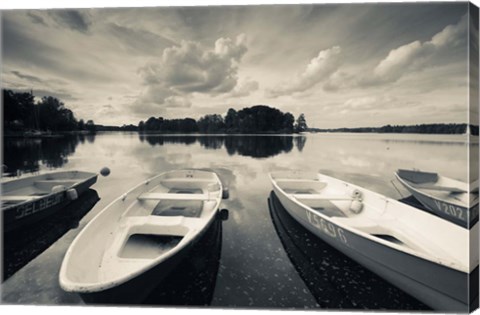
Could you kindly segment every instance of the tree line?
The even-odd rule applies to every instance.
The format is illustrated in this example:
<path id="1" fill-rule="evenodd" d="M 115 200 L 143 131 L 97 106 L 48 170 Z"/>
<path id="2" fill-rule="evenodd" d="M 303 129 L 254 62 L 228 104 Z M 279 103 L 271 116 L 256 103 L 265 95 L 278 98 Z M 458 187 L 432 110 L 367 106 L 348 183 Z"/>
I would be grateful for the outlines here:
<path id="1" fill-rule="evenodd" d="M 95 125 L 92 119 L 85 122 L 83 119 L 77 120 L 71 110 L 66 107 L 64 103 L 52 96 L 45 96 L 40 100 L 36 102 L 32 92 L 16 92 L 15 91 L 2 89 L 3 99 L 3 113 L 4 129 L 6 133 L 13 132 L 24 132 L 29 130 L 50 131 L 54 132 L 71 131 L 95 131 Z"/>
<path id="2" fill-rule="evenodd" d="M 247 134 L 270 133 L 290 133 L 306 131 L 308 127 L 304 113 L 300 114 L 296 121 L 292 114 L 288 112 L 284 113 L 278 109 L 263 105 L 258 105 L 237 111 L 231 108 L 228 110 L 225 116 L 218 114 L 208 114 L 196 120 L 192 118 L 174 119 L 168 119 L 151 117 L 146 121 L 140 121 L 138 125 L 138 131 L 146 133 L 200 133 L 213 134 L 224 133 L 229 134 L 240 133 Z"/>
<path id="3" fill-rule="evenodd" d="M 340 132 L 363 133 L 407 133 L 430 134 L 462 134 L 467 132 L 467 128 L 470 128 L 470 133 L 473 135 L 478 135 L 478 126 L 465 124 L 466 123 L 458 124 L 453 123 L 449 124 L 444 124 L 439 123 L 435 124 L 428 124 L 406 125 L 387 125 L 380 127 L 371 127 L 349 128 L 324 129 L 314 128 L 310 128 L 309 131 L 316 132 Z"/>

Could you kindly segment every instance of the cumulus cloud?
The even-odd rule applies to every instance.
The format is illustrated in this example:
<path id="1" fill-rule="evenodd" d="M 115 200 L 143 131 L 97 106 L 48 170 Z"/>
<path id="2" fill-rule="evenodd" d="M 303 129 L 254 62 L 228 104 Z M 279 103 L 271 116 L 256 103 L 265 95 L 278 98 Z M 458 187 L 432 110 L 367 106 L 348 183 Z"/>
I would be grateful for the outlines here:
<path id="1" fill-rule="evenodd" d="M 191 103 L 186 97 L 174 96 L 170 96 L 165 99 L 165 107 L 170 108 L 187 108 L 191 107 L 192 104 Z"/>
<path id="2" fill-rule="evenodd" d="M 442 55 L 446 54 L 454 48 L 466 45 L 467 37 L 467 27 L 468 19 L 466 14 L 455 24 L 446 26 L 443 30 L 435 34 L 430 40 L 422 42 L 418 40 L 414 41 L 391 50 L 385 58 L 379 61 L 375 67 L 371 70 L 362 71 L 367 74 L 357 75 L 340 70 L 335 72 L 331 75 L 323 86 L 324 90 L 329 91 L 335 91 L 343 88 L 366 87 L 396 82 L 405 75 L 413 72 L 420 71 L 426 68 L 434 66 L 440 63 Z"/>
<path id="3" fill-rule="evenodd" d="M 387 57 L 380 62 L 375 68 L 373 72 L 375 78 L 383 81 L 390 82 L 398 80 L 405 72 L 406 69 L 414 64 L 419 64 L 422 62 L 418 59 L 424 59 L 420 57 L 426 53 L 425 49 L 429 47 L 423 44 L 419 41 L 415 41 L 413 42 L 390 51 Z"/>
<path id="4" fill-rule="evenodd" d="M 420 42 L 418 40 L 391 50 L 386 58 L 380 61 L 373 71 L 372 83 L 387 83 L 396 81 L 401 78 L 404 74 L 414 71 L 420 70 L 424 68 L 435 64 L 435 58 L 442 54 L 446 50 L 466 44 L 467 36 L 467 28 L 468 18 L 465 14 L 456 25 L 449 25 L 441 31 L 433 36 L 430 41 Z"/>
<path id="5" fill-rule="evenodd" d="M 277 87 L 267 90 L 267 96 L 272 97 L 276 97 L 306 91 L 327 78 L 338 69 L 341 63 L 341 48 L 337 46 L 320 51 L 318 55 L 310 61 L 302 73 L 299 74 L 291 80 L 282 83 Z"/>
<path id="6" fill-rule="evenodd" d="M 249 95 L 253 92 L 259 89 L 259 83 L 256 81 L 249 79 L 245 79 L 247 80 L 242 81 L 238 84 L 237 85 L 234 90 L 230 91 L 232 92 L 228 94 L 228 97 L 244 97 Z"/>
<path id="7" fill-rule="evenodd" d="M 239 34 L 234 42 L 231 38 L 222 38 L 218 39 L 215 43 L 215 53 L 216 55 L 228 58 L 232 58 L 239 61 L 242 57 L 247 51 L 247 45 L 246 47 L 247 38 L 245 34 Z"/>
<path id="8" fill-rule="evenodd" d="M 421 102 L 407 99 L 388 94 L 382 94 L 378 95 L 366 95 L 350 98 L 344 102 L 336 105 L 337 112 L 343 115 L 348 115 L 352 114 L 357 115 L 361 113 L 377 113 L 380 111 L 384 111 L 388 109 L 411 108 L 418 108 Z"/>
<path id="9" fill-rule="evenodd" d="M 69 29 L 83 33 L 87 32 L 91 24 L 90 20 L 86 15 L 81 12 L 77 10 L 67 9 L 60 10 L 55 10 L 49 11 L 49 14 L 56 23 L 61 26 L 69 28 Z"/>
<path id="10" fill-rule="evenodd" d="M 324 91 L 336 91 L 340 89 L 357 86 L 358 84 L 358 80 L 356 76 L 352 74 L 342 70 L 338 70 L 332 74 L 326 81 L 323 86 Z"/>
<path id="11" fill-rule="evenodd" d="M 191 41 L 182 41 L 179 46 L 174 46 L 164 49 L 160 60 L 147 63 L 138 71 L 146 88 L 135 104 L 140 106 L 147 102 L 165 107 L 191 107 L 187 97 L 193 93 L 199 93 L 211 95 L 217 95 L 232 91 L 237 84 L 238 63 L 247 51 L 246 36 L 242 33 L 234 40 L 227 38 L 221 38 L 216 41 L 213 49 L 206 49 L 199 43 Z"/>
<path id="12" fill-rule="evenodd" d="M 344 107 L 351 109 L 369 109 L 374 108 L 389 107 L 397 101 L 397 98 L 389 95 L 383 95 L 379 96 L 365 96 L 347 99 L 344 103 Z"/>

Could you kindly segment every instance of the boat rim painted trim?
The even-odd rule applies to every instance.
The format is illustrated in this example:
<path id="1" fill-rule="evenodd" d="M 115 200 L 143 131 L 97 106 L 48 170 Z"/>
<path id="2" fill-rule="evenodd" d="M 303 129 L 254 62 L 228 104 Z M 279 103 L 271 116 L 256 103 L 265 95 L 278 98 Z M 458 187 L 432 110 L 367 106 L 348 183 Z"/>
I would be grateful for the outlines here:
<path id="1" fill-rule="evenodd" d="M 394 243 L 375 237 L 367 233 L 353 227 L 352 227 L 345 223 L 337 221 L 315 210 L 293 198 L 283 191 L 284 190 L 277 185 L 276 180 L 272 177 L 273 173 L 269 173 L 272 184 L 279 190 L 283 192 L 286 197 L 297 205 L 313 214 L 319 216 L 328 222 L 334 223 L 350 232 L 380 244 L 402 252 L 406 254 L 424 259 L 440 265 L 466 273 L 470 272 L 468 265 L 448 262 L 443 259 L 438 258 L 434 259 L 430 256 L 421 252 L 416 251 L 407 247 L 403 247 Z M 318 175 L 316 180 L 320 181 L 318 177 L 320 175 L 330 180 L 338 181 L 340 182 L 361 190 L 365 190 L 386 202 L 403 206 L 408 206 L 408 205 L 387 197 L 375 192 L 350 183 L 319 173 L 315 173 Z M 425 213 L 425 215 L 431 215 L 426 213 Z M 472 270 L 476 268 L 473 266 Z"/>
<path id="2" fill-rule="evenodd" d="M 123 199 L 134 190 L 152 181 L 169 173 L 175 172 L 178 170 L 171 170 L 163 173 L 143 181 L 112 201 L 90 220 L 70 245 L 64 256 L 60 270 L 59 277 L 60 286 L 65 290 L 69 292 L 74 292 L 82 294 L 87 293 L 92 293 L 106 290 L 122 284 L 140 275 L 173 256 L 183 249 L 199 234 L 206 228 L 215 216 L 221 202 L 221 196 L 212 200 L 216 200 L 216 211 L 212 211 L 211 215 L 205 220 L 207 223 L 191 237 L 187 237 L 194 233 L 190 229 L 178 244 L 170 250 L 155 259 L 142 259 L 151 263 L 135 271 L 126 274 L 113 280 L 102 282 L 83 282 L 80 284 L 77 282 L 69 280 L 66 273 L 67 263 L 72 252 L 78 242 L 86 231 L 89 225 L 117 202 Z M 223 191 L 223 186 L 217 174 L 213 171 L 199 170 L 199 171 L 212 173 L 220 186 L 220 191 Z"/>

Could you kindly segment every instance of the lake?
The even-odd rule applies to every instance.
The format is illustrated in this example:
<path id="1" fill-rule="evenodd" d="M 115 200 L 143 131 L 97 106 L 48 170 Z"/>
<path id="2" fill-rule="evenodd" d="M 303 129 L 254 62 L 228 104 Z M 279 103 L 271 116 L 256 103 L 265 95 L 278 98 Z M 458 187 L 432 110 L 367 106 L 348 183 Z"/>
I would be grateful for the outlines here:
<path id="1" fill-rule="evenodd" d="M 222 201 L 222 208 L 228 209 L 228 219 L 215 225 L 215 229 L 183 265 L 174 272 L 146 302 L 147 304 L 174 305 L 208 305 L 212 307 L 267 308 L 300 308 L 423 309 L 427 307 L 384 281 L 318 240 L 312 240 L 318 249 L 317 254 L 290 250 L 291 240 L 307 235 L 305 230 L 287 217 L 275 216 L 269 212 L 268 199 L 271 189 L 268 173 L 275 170 L 290 169 L 320 171 L 396 199 L 407 197 L 407 193 L 398 183 L 392 184 L 394 171 L 400 168 L 434 171 L 459 180 L 468 181 L 468 146 L 465 135 L 330 134 L 233 136 L 211 135 L 140 135 L 136 133 L 106 133 L 94 135 L 36 139 L 4 138 L 4 173 L 13 176 L 27 176 L 31 173 L 42 173 L 61 169 L 72 170 L 98 171 L 107 165 L 112 173 L 107 177 L 99 177 L 93 188 L 96 192 L 89 212 L 75 225 L 37 257 L 6 280 L 2 286 L 3 304 L 83 304 L 79 296 L 62 291 L 58 284 L 58 273 L 64 254 L 76 235 L 96 214 L 117 197 L 137 184 L 159 173 L 179 168 L 206 168 L 215 170 L 229 190 L 229 199 Z M 311 276 L 303 269 L 306 263 L 313 270 Z M 279 219 L 287 228 L 282 231 L 278 228 Z M 168 292 L 176 292 L 175 298 Z"/>

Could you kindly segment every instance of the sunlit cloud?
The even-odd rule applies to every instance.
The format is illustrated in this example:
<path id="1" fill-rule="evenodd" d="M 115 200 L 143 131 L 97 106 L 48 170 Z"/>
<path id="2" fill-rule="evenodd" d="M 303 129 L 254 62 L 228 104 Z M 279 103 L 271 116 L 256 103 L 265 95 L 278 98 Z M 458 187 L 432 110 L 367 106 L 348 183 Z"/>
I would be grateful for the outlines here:
<path id="1" fill-rule="evenodd" d="M 337 46 L 320 51 L 316 57 L 310 60 L 310 61 L 302 72 L 288 81 L 283 82 L 278 86 L 267 90 L 267 95 L 270 97 L 276 97 L 305 91 L 315 86 L 315 85 L 329 77 L 332 73 L 336 71 L 340 65 L 341 59 L 341 48 Z"/>

